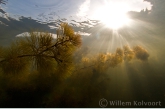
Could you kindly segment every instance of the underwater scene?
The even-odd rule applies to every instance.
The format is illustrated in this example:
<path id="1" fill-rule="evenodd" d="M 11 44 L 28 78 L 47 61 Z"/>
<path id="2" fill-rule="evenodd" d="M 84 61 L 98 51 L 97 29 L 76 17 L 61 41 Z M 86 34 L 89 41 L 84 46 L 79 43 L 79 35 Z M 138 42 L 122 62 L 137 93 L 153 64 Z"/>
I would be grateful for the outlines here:
<path id="1" fill-rule="evenodd" d="M 160 108 L 165 107 L 165 21 L 165 0 L 45 0 L 0 0 L 0 108 L 130 108 Z"/>

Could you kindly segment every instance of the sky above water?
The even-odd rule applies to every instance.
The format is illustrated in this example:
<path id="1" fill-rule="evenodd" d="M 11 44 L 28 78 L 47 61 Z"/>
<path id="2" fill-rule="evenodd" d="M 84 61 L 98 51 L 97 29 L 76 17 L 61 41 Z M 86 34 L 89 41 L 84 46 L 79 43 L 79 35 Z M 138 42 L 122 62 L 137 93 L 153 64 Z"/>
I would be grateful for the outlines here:
<path id="1" fill-rule="evenodd" d="M 0 7 L 5 11 L 7 15 L 12 17 L 17 18 L 18 16 L 31 17 L 34 19 L 45 21 L 58 19 L 59 18 L 65 18 L 68 20 L 72 20 L 74 19 L 82 21 L 87 19 L 100 20 L 98 16 L 99 16 L 100 13 L 105 10 L 104 7 L 112 7 L 107 9 L 117 10 L 121 10 L 126 12 L 131 11 L 135 11 L 139 12 L 144 9 L 146 9 L 146 8 L 150 10 L 152 6 L 152 4 L 148 2 L 141 0 L 46 0 L 46 3 L 45 0 L 8 0 L 5 5 L 1 4 Z M 108 15 L 108 11 L 104 13 L 107 13 Z"/>

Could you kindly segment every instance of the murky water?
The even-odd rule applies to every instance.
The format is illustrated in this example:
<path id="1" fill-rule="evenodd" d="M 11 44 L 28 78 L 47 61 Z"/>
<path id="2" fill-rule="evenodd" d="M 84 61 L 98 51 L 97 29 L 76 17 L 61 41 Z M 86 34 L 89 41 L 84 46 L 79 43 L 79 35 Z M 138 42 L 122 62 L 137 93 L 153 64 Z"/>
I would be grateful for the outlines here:
<path id="1" fill-rule="evenodd" d="M 5 75 L 0 71 L 0 107 L 103 107 L 165 107 L 165 57 L 164 59 L 165 53 L 165 36 L 165 22 L 164 9 L 165 0 L 147 0 L 144 2 L 141 0 L 128 1 L 120 0 L 113 1 L 104 0 L 106 1 L 99 0 L 95 1 L 91 0 L 67 0 L 52 0 L 46 1 L 42 0 L 28 1 L 19 0 L 15 1 L 11 0 L 0 0 L 0 45 L 5 47 L 10 45 L 10 43 L 23 33 L 29 32 L 31 30 L 47 31 L 54 34 L 54 38 L 56 38 L 56 30 L 62 22 L 68 22 L 70 26 L 72 26 L 75 32 L 82 35 L 82 44 L 81 48 L 73 58 L 73 62 L 76 62 L 75 66 L 81 64 L 79 60 L 84 57 L 90 60 L 98 53 L 114 53 L 117 48 L 121 48 L 126 45 L 133 49 L 133 47 L 138 45 L 144 48 L 149 54 L 148 60 L 140 60 L 137 58 L 133 59 L 129 62 L 125 60 L 113 67 L 109 66 L 106 70 L 104 67 L 80 69 L 75 72 L 70 73 L 63 79 L 56 78 L 59 76 L 53 75 L 54 74 L 40 75 L 36 72 L 19 75 Z M 119 13 L 125 5 L 127 6 L 126 11 L 130 11 L 127 14 L 131 22 L 117 29 L 107 27 L 102 21 L 102 17 L 106 17 L 111 20 L 109 16 L 114 12 Z M 113 4 L 112 9 L 108 8 L 109 4 Z M 139 57 L 143 58 L 146 54 L 141 54 Z M 101 104 L 98 102 L 103 98 L 104 98 Z M 129 102 L 132 104 L 126 105 L 125 103 Z M 86 65 L 91 66 L 92 64 L 87 63 Z M 106 10 L 112 10 L 105 13 Z M 116 103 L 114 106 L 112 102 Z"/>

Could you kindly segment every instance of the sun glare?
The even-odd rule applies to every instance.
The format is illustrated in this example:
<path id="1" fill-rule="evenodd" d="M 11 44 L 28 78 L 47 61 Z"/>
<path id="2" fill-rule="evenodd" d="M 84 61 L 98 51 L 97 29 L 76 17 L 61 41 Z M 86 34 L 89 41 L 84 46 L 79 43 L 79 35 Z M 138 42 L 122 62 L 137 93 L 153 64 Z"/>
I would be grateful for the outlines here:
<path id="1" fill-rule="evenodd" d="M 128 9 L 129 11 L 128 6 L 124 5 L 125 4 L 115 3 L 110 3 L 112 4 L 108 4 L 99 8 L 98 8 L 94 14 L 94 18 L 98 19 L 99 20 L 108 27 L 112 29 L 117 29 L 125 25 L 129 24 L 130 20 L 128 16 L 127 15 Z"/>

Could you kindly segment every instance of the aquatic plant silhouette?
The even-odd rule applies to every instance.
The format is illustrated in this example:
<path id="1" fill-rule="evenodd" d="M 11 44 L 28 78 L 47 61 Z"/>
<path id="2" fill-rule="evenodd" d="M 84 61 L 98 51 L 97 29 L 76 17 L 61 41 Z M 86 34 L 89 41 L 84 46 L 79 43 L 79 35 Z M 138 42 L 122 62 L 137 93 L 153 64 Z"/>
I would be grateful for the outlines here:
<path id="1" fill-rule="evenodd" d="M 2 98 L 0 98 L 0 105 L 3 107 L 61 107 L 81 107 L 88 106 L 91 99 L 93 100 L 97 97 L 101 97 L 103 94 L 108 95 L 108 93 L 102 93 L 103 91 L 107 90 L 106 85 L 112 80 L 107 75 L 106 71 L 110 68 L 114 68 L 115 67 L 124 61 L 130 61 L 136 58 L 142 61 L 147 61 L 149 54 L 145 49 L 139 46 L 135 46 L 132 50 L 129 46 L 125 46 L 122 48 L 117 48 L 115 53 L 101 53 L 90 55 L 88 55 L 87 47 L 80 47 L 82 42 L 80 34 L 75 34 L 74 30 L 66 23 L 62 23 L 57 32 L 57 38 L 54 39 L 50 33 L 46 32 L 30 32 L 28 36 L 18 38 L 17 40 L 7 47 L 0 47 L 0 79 L 1 77 L 0 91 Z M 11 97 L 10 100 L 6 98 Z M 6 105 L 10 103 L 10 106 Z M 32 103 L 29 105 L 28 103 Z"/>

